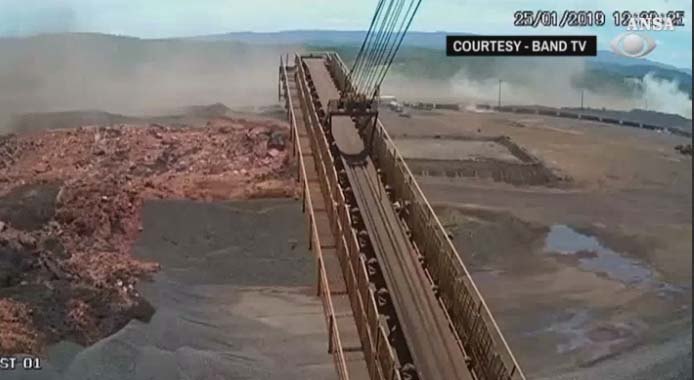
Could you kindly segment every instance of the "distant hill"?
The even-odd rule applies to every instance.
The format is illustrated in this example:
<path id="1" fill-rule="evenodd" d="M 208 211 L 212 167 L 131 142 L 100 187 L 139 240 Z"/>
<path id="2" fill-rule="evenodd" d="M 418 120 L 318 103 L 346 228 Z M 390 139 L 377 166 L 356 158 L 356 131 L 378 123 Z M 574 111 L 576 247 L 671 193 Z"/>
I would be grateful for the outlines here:
<path id="1" fill-rule="evenodd" d="M 692 120 L 682 117 L 683 116 L 641 109 L 633 109 L 629 111 L 619 111 L 599 109 L 595 109 L 563 108 L 585 114 L 591 114 L 603 117 L 611 117 L 617 119 L 630 120 L 652 125 L 678 129 L 692 133 Z"/>
<path id="2" fill-rule="evenodd" d="M 404 45 L 394 61 L 394 71 L 407 77 L 446 81 L 455 77 L 461 70 L 465 71 L 468 77 L 481 81 L 496 79 L 503 73 L 504 82 L 519 83 L 530 80 L 538 80 L 537 71 L 544 67 L 550 69 L 556 75 L 562 72 L 562 67 L 566 67 L 564 74 L 569 76 L 574 87 L 604 93 L 627 96 L 633 94 L 635 88 L 630 79 L 642 80 L 649 73 L 655 78 L 674 82 L 683 93 L 692 99 L 692 75 L 673 67 L 661 64 L 653 64 L 646 60 L 638 60 L 639 64 L 629 61 L 628 64 L 614 63 L 620 60 L 610 58 L 602 59 L 602 51 L 597 58 L 586 59 L 569 57 L 447 57 L 440 50 L 414 45 Z M 336 50 L 347 62 L 351 62 L 356 56 L 359 46 L 353 44 L 313 45 L 309 44 L 308 48 L 315 51 Z M 579 69 L 575 68 L 582 62 L 584 66 Z M 535 72 L 534 76 L 527 75 L 526 72 Z M 606 53 L 607 58 L 612 53 Z"/>
<path id="3" fill-rule="evenodd" d="M 182 39 L 143 39 L 112 35 L 84 34 L 54 34 L 20 38 L 0 38 L 0 129 L 14 122 L 13 115 L 76 110 L 101 110 L 124 115 L 165 114 L 171 109 L 192 104 L 211 104 L 220 102 L 236 107 L 274 104 L 277 100 L 277 66 L 280 53 L 301 50 L 302 46 L 282 45 L 266 45 L 258 46 L 236 41 L 194 41 Z M 84 122 L 95 120 L 120 120 L 109 115 L 91 114 Z M 73 120 L 74 114 L 57 115 L 59 120 Z M 41 119 L 24 118 L 31 123 L 42 123 Z"/>
<path id="4" fill-rule="evenodd" d="M 109 113 L 101 111 L 67 111 L 63 112 L 35 113 L 28 114 L 16 115 L 8 126 L 11 131 L 21 132 L 40 131 L 40 130 L 69 128 L 77 126 L 118 124 L 132 122 L 133 118 L 127 116 Z"/>
<path id="5" fill-rule="evenodd" d="M 688 73 L 684 70 L 661 64 L 653 65 L 646 62 L 635 64 L 623 65 L 597 60 L 593 61 L 588 61 L 587 69 L 582 80 L 585 87 L 591 87 L 591 82 L 596 82 L 619 81 L 623 83 L 625 78 L 640 79 L 651 73 L 655 78 L 668 80 L 676 82 L 679 90 L 689 95 L 690 100 L 692 97 L 692 74 Z"/>
<path id="6" fill-rule="evenodd" d="M 325 45 L 360 45 L 366 35 L 365 31 L 306 30 L 290 30 L 292 31 L 268 32 L 234 32 L 222 34 L 192 37 L 189 39 L 201 41 L 235 41 L 256 44 L 286 44 Z M 670 65 L 641 58 L 633 58 L 620 56 L 610 51 L 599 51 L 597 57 L 589 57 L 585 60 L 592 64 L 602 64 L 626 66 L 641 66 L 683 72 L 691 76 L 691 69 L 674 67 Z M 403 46 L 411 46 L 445 50 L 445 36 L 450 35 L 473 35 L 472 33 L 460 32 L 447 32 L 443 31 L 431 32 L 409 31 L 403 42 Z"/>
<path id="7" fill-rule="evenodd" d="M 643 58 L 636 58 L 626 57 L 616 54 L 611 51 L 607 51 L 601 50 L 596 57 L 591 57 L 587 60 L 592 63 L 609 64 L 614 64 L 622 66 L 639 66 L 654 67 L 667 70 L 680 71 L 685 73 L 691 75 L 691 69 L 681 68 Z"/>
<path id="8" fill-rule="evenodd" d="M 625 79 L 641 79 L 649 73 L 655 78 L 676 82 L 679 89 L 691 98 L 692 92 L 692 71 L 645 59 L 624 57 L 609 51 L 599 51 L 596 57 L 576 58 L 527 57 L 522 61 L 524 65 L 540 67 L 544 65 L 583 62 L 586 68 L 583 76 L 573 78 L 576 87 L 601 91 L 605 89 L 619 93 L 625 93 L 633 90 Z M 499 65 L 511 66 L 518 62 L 518 58 L 510 57 L 462 57 L 448 58 L 444 55 L 446 35 L 453 34 L 465 35 L 471 33 L 451 32 L 423 32 L 413 31 L 407 33 L 396 62 L 401 64 L 400 70 L 403 74 L 444 80 L 453 77 L 463 66 L 475 76 L 480 79 L 490 78 L 497 75 Z M 269 33 L 237 32 L 216 35 L 192 37 L 194 41 L 233 41 L 251 44 L 297 44 L 306 46 L 315 50 L 336 50 L 348 60 L 355 56 L 366 34 L 364 31 L 296 30 Z"/>
<path id="9" fill-rule="evenodd" d="M 360 46 L 366 35 L 366 31 L 342 31 L 320 30 L 296 30 L 294 31 L 268 32 L 269 33 L 251 32 L 235 32 L 215 35 L 191 37 L 190 40 L 207 41 L 236 41 L 254 44 L 293 44 L 316 45 L 356 45 Z M 406 36 L 402 44 L 408 46 L 414 46 L 440 49 L 445 50 L 445 36 L 451 33 L 441 32 L 426 32 L 410 31 Z M 470 33 L 455 33 L 465 35 Z"/>
<path id="10" fill-rule="evenodd" d="M 24 38 L 0 38 L 0 127 L 14 114 L 62 111 L 80 109 L 104 110 L 115 114 L 136 115 L 153 112 L 160 114 L 173 107 L 221 102 L 233 108 L 274 104 L 277 98 L 277 67 L 279 55 L 296 51 L 336 51 L 350 64 L 358 51 L 365 33 L 357 31 L 292 31 L 275 33 L 231 33 L 222 35 L 172 39 L 147 39 L 88 33 L 42 35 Z M 691 116 L 692 75 L 677 68 L 644 60 L 631 60 L 604 52 L 587 60 L 571 57 L 446 57 L 444 51 L 445 32 L 412 32 L 407 37 L 386 80 L 386 89 L 403 98 L 425 98 L 429 96 L 442 96 L 458 100 L 464 97 L 479 99 L 496 99 L 498 80 L 503 78 L 505 95 L 509 101 L 532 102 L 554 106 L 577 105 L 577 87 L 591 92 L 589 106 L 622 109 L 644 107 L 635 84 L 647 74 L 669 81 L 679 87 L 680 93 L 674 94 L 673 103 L 667 97 L 652 95 L 663 104 L 677 106 L 660 108 L 656 101 L 648 103 L 650 108 Z M 98 119 L 113 116 L 93 114 Z"/>

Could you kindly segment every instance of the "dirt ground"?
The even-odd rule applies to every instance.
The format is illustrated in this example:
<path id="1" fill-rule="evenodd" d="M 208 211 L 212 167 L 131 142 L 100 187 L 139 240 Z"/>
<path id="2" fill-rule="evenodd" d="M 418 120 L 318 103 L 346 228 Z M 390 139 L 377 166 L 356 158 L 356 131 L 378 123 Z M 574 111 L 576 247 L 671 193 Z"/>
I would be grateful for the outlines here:
<path id="1" fill-rule="evenodd" d="M 495 179 L 470 176 L 420 176 L 419 182 L 454 237 L 454 241 L 493 312 L 519 361 L 530 378 L 551 379 L 691 379 L 692 183 L 692 160 L 675 149 L 676 145 L 689 143 L 685 138 L 631 128 L 548 117 L 495 113 L 439 111 L 413 113 L 410 119 L 386 112 L 382 121 L 392 135 L 429 136 L 438 140 L 447 136 L 508 137 L 564 180 L 561 186 L 513 184 Z M 437 150 L 436 159 L 445 153 Z"/>
<path id="2" fill-rule="evenodd" d="M 294 196 L 295 188 L 286 124 L 274 121 L 237 119 L 220 116 L 207 118 L 202 125 L 189 126 L 153 123 L 83 127 L 30 132 L 0 136 L 0 354 L 44 354 L 46 345 L 67 339 L 86 346 L 119 330 L 133 319 L 148 321 L 155 311 L 134 286 L 139 280 L 159 270 L 158 263 L 135 258 L 131 254 L 132 243 L 142 230 L 140 210 L 145 200 L 160 199 L 219 200 Z"/>
<path id="3" fill-rule="evenodd" d="M 328 338 L 320 299 L 316 297 L 314 288 L 315 264 L 308 250 L 304 225 L 295 222 L 302 219 L 301 202 L 291 199 L 255 199 L 229 202 L 198 202 L 183 200 L 149 200 L 141 207 L 143 229 L 134 243 L 133 256 L 139 259 L 158 262 L 163 268 L 149 281 L 141 281 L 136 287 L 156 310 L 147 324 L 134 319 L 115 333 L 88 347 L 81 346 L 66 340 L 50 345 L 42 362 L 43 371 L 10 371 L 8 379 L 73 380 L 104 379 L 108 380 L 259 379 L 330 379 L 336 376 L 332 357 L 327 350 Z"/>
<path id="4" fill-rule="evenodd" d="M 551 169 L 540 159 L 524 149 L 507 136 L 489 136 L 437 134 L 433 135 L 415 136 L 405 133 L 392 135 L 403 157 L 408 160 L 410 170 L 416 175 L 431 177 L 465 177 L 481 179 L 490 179 L 494 181 L 516 185 L 541 185 L 555 187 L 567 187 L 571 178 Z"/>
<path id="5" fill-rule="evenodd" d="M 687 140 L 654 132 L 562 119 L 488 113 L 435 111 L 404 118 L 385 112 L 382 120 L 392 134 L 415 136 L 507 137 L 542 163 L 562 184 L 540 180 L 535 184 L 478 176 L 422 176 L 418 180 L 452 234 L 457 245 L 528 377 L 542 379 L 691 379 L 691 251 L 692 237 L 691 158 L 673 149 Z M 242 310 L 254 305 L 248 298 L 309 300 L 298 294 L 257 291 L 255 272 L 242 270 L 255 262 L 243 248 L 235 258 L 243 265 L 227 268 L 216 264 L 224 247 L 214 247 L 213 236 L 201 231 L 202 242 L 175 228 L 152 238 L 181 254 L 171 257 L 131 256 L 131 246 L 143 228 L 140 211 L 147 199 L 218 200 L 294 195 L 291 164 L 285 151 L 286 127 L 271 120 L 243 120 L 211 115 L 194 115 L 195 125 L 182 125 L 194 119 L 162 119 L 144 124 L 37 131 L 0 137 L 0 328 L 0 353 L 31 353 L 43 355 L 51 343 L 71 340 L 86 346 L 119 330 L 113 341 L 93 346 L 80 363 L 124 345 L 147 325 L 131 321 L 156 319 L 155 309 L 146 299 L 174 310 L 178 299 L 162 297 L 156 281 L 145 298 L 135 283 L 159 270 L 151 260 L 166 262 L 172 269 L 164 275 L 179 282 L 200 281 L 200 270 L 210 272 L 204 281 L 221 283 L 231 278 L 245 288 L 228 294 L 246 299 Z M 266 277 L 284 278 L 291 287 L 305 277 L 306 267 L 289 259 Z M 192 243 L 208 246 L 206 258 L 191 257 L 182 247 Z M 154 346 L 180 338 L 169 327 L 149 342 Z M 243 314 L 266 324 L 286 323 L 268 318 L 268 308 Z M 205 304 L 218 317 L 215 298 L 203 292 L 193 305 Z M 458 147 L 432 156 L 457 166 Z M 262 343 L 259 356 L 288 350 Z M 283 332 L 275 336 L 293 342 L 304 338 Z M 243 241 L 273 241 L 254 233 Z M 496 157 L 506 154 L 493 147 Z M 195 306 L 182 312 L 195 314 Z M 474 158 L 486 155 L 482 148 Z M 198 318 L 189 323 L 200 327 Z"/>

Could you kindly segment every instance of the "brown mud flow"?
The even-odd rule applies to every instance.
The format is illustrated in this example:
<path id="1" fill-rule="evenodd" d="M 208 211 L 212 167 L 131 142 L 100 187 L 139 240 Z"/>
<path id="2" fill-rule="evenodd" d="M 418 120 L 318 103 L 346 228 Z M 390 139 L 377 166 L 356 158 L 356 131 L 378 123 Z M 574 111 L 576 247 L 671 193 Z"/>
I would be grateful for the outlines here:
<path id="1" fill-rule="evenodd" d="M 286 126 L 269 121 L 255 121 L 215 116 L 199 127 L 174 127 L 159 124 L 119 125 L 51 130 L 4 136 L 0 140 L 0 325 L 0 353 L 7 355 L 22 353 L 45 355 L 48 345 L 67 339 L 81 345 L 90 345 L 120 329 L 133 319 L 148 321 L 155 310 L 134 286 L 139 280 L 157 272 L 159 263 L 131 256 L 132 244 L 142 231 L 140 210 L 147 199 L 165 199 L 222 200 L 294 195 L 294 184 L 289 155 L 285 148 L 288 131 Z"/>
<path id="2" fill-rule="evenodd" d="M 328 379 L 336 377 L 331 355 L 327 351 L 327 338 L 320 299 L 315 296 L 315 264 L 308 250 L 304 225 L 297 222 L 302 219 L 301 203 L 287 198 L 225 202 L 196 202 L 180 200 L 145 201 L 142 212 L 143 228 L 134 245 L 133 254 L 138 259 L 159 262 L 163 268 L 149 281 L 140 282 L 136 289 L 152 305 L 154 312 L 148 322 L 133 320 L 109 336 L 88 347 L 84 347 L 65 340 L 49 346 L 44 357 L 44 371 L 31 373 L 19 371 L 11 374 L 8 379 L 17 379 L 64 380 L 111 379 L 115 380 L 228 379 Z"/>

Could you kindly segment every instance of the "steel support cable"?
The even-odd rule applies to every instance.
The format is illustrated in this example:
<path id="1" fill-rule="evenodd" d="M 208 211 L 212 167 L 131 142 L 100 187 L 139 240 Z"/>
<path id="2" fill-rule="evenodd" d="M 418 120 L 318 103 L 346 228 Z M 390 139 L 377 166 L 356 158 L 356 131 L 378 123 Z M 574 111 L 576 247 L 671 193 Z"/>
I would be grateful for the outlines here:
<path id="1" fill-rule="evenodd" d="M 386 0 L 379 0 L 377 7 L 368 30 L 356 57 L 351 70 L 348 75 L 352 91 L 371 97 L 372 101 L 390 69 L 417 12 L 421 4 L 421 0 L 410 0 L 403 16 L 403 9 L 408 0 L 389 0 L 386 7 Z"/>
<path id="2" fill-rule="evenodd" d="M 383 47 L 385 50 L 383 55 L 380 60 L 376 62 L 375 69 L 371 74 L 367 83 L 364 94 L 368 96 L 375 92 L 376 88 L 379 83 L 378 80 L 385 68 L 384 66 L 390 61 L 390 58 L 395 52 L 399 38 L 399 36 L 403 34 L 403 28 L 407 21 L 407 17 L 412 9 L 415 0 L 409 0 L 409 6 L 405 14 L 405 18 L 401 20 L 400 16 L 407 0 L 402 0 L 399 4 L 398 16 L 396 21 L 399 21 L 399 26 L 397 32 L 394 24 L 389 32 L 389 38 L 388 45 Z"/>
<path id="3" fill-rule="evenodd" d="M 365 46 L 365 50 L 362 56 L 357 69 L 357 74 L 358 78 L 357 83 L 357 89 L 359 84 L 363 79 L 364 73 L 373 55 L 373 47 L 376 41 L 380 39 L 380 34 L 384 24 L 386 21 L 392 7 L 392 3 L 389 3 L 384 13 L 384 8 L 377 9 L 376 20 L 374 24 L 374 28 L 371 32 L 371 37 Z"/>
<path id="4" fill-rule="evenodd" d="M 351 80 L 356 69 L 360 62 L 361 57 L 364 51 L 365 47 L 371 36 L 372 31 L 377 18 L 383 5 L 385 0 L 380 0 L 377 6 L 376 11 L 373 16 L 368 30 L 366 34 L 363 42 L 361 47 L 356 56 L 351 69 L 348 75 L 348 80 L 351 84 Z"/>
<path id="5" fill-rule="evenodd" d="M 395 14 L 385 32 L 386 38 L 381 43 L 381 45 L 376 47 L 379 53 L 377 58 L 372 64 L 371 70 L 369 72 L 363 89 L 365 95 L 370 93 L 373 79 L 377 74 L 381 66 L 387 58 L 393 44 L 394 38 L 397 34 L 395 31 L 406 0 L 399 0 L 396 6 Z"/>
<path id="6" fill-rule="evenodd" d="M 383 73 L 387 71 L 389 67 L 388 63 L 390 63 L 399 46 L 398 42 L 406 31 L 405 26 L 407 24 L 408 18 L 412 11 L 416 0 L 411 0 L 405 13 L 405 17 L 401 19 L 398 27 L 392 36 L 393 38 L 393 42 L 390 46 L 384 60 L 378 63 L 378 70 L 373 77 L 371 83 L 370 81 L 368 87 L 369 93 L 365 94 L 369 96 L 372 92 L 376 91 Z"/>
<path id="7" fill-rule="evenodd" d="M 354 71 L 354 76 L 355 78 L 354 83 L 357 89 L 358 87 L 358 83 L 361 82 L 364 70 L 373 52 L 372 49 L 374 42 L 378 37 L 379 30 L 384 18 L 384 10 L 383 5 L 387 4 L 384 1 L 379 9 L 378 7 L 375 17 L 375 22 L 369 33 L 369 39 L 365 41 L 364 47 L 364 51 L 363 51 L 359 61 L 356 65 Z"/>
<path id="8" fill-rule="evenodd" d="M 375 15 L 374 22 L 374 27 L 369 30 L 363 44 L 363 49 L 359 55 L 357 62 L 356 60 L 352 70 L 350 73 L 351 82 L 356 92 L 356 83 L 361 80 L 361 77 L 363 73 L 364 67 L 367 63 L 368 57 L 371 53 L 371 46 L 376 37 L 377 29 L 377 25 L 381 22 L 380 16 L 382 15 L 382 11 Z M 385 1 L 384 1 L 381 5 L 385 4 Z"/>
<path id="9" fill-rule="evenodd" d="M 360 78 L 359 86 L 358 88 L 360 93 L 364 94 L 366 89 L 365 85 L 370 73 L 372 72 L 375 62 L 379 61 L 383 52 L 381 46 L 388 37 L 387 33 L 391 26 L 396 16 L 395 11 L 396 11 L 395 2 L 392 0 L 389 3 L 378 29 L 376 37 L 371 43 L 369 50 L 370 51 L 365 64 L 362 68 Z"/>
<path id="10" fill-rule="evenodd" d="M 360 69 L 363 65 L 366 59 L 366 56 L 369 52 L 369 47 L 375 37 L 377 26 L 381 21 L 382 10 L 386 0 L 379 0 L 378 4 L 368 31 L 363 42 L 359 53 L 350 72 L 350 76 L 354 77 L 353 76 L 358 73 Z"/>
<path id="11" fill-rule="evenodd" d="M 370 68 L 371 63 L 374 59 L 377 52 L 375 48 L 380 42 L 383 37 L 383 32 L 390 18 L 393 4 L 393 0 L 390 0 L 387 8 L 377 27 L 376 37 L 370 42 L 364 62 L 358 73 L 359 77 L 357 84 L 357 92 L 362 93 L 363 82 L 366 74 Z"/>
<path id="12" fill-rule="evenodd" d="M 393 43 L 389 48 L 385 60 L 379 63 L 378 69 L 374 74 L 367 87 L 368 91 L 365 95 L 371 97 L 372 101 L 379 89 L 384 77 L 384 74 L 387 73 L 391 66 L 394 58 L 400 46 L 400 42 L 408 29 L 405 25 L 409 24 L 409 19 L 413 13 L 412 12 L 413 6 L 417 1 L 410 1 L 404 18 L 400 21 L 400 25 L 394 35 L 394 39 Z"/>
<path id="13" fill-rule="evenodd" d="M 409 15 L 409 19 L 405 28 L 401 35 L 399 40 L 397 46 L 390 57 L 389 61 L 379 80 L 376 85 L 371 99 L 373 100 L 377 94 L 376 90 L 379 88 L 392 64 L 394 60 L 395 56 L 399 50 L 401 46 L 405 36 L 411 25 L 415 15 L 420 7 L 422 0 L 414 0 L 417 4 L 414 9 L 411 15 Z"/>
<path id="14" fill-rule="evenodd" d="M 402 11 L 402 6 L 405 0 L 397 0 L 397 4 L 394 0 L 395 7 L 392 12 L 389 19 L 382 32 L 382 37 L 374 47 L 376 53 L 370 63 L 369 70 L 365 72 L 365 76 L 361 90 L 361 93 L 366 95 L 370 93 L 370 85 L 373 77 L 386 56 L 388 49 L 393 37 L 393 32 Z"/>
<path id="15" fill-rule="evenodd" d="M 384 32 L 384 37 L 380 42 L 380 44 L 375 47 L 377 54 L 373 61 L 364 83 L 362 91 L 363 94 L 367 95 L 371 93 L 372 89 L 373 78 L 375 78 L 379 70 L 379 68 L 386 60 L 390 50 L 396 41 L 393 37 L 397 36 L 393 33 L 400 18 L 401 13 L 406 0 L 398 0 L 393 14 Z"/>
<path id="16" fill-rule="evenodd" d="M 375 41 L 373 46 L 371 47 L 372 53 L 363 74 L 359 90 L 363 94 L 365 94 L 367 89 L 365 86 L 372 72 L 374 67 L 381 59 L 383 52 L 382 46 L 389 39 L 388 33 L 394 20 L 397 18 L 397 5 L 395 8 L 391 7 L 395 4 L 392 0 L 389 4 L 389 11 L 385 18 L 378 35 L 379 38 Z"/>

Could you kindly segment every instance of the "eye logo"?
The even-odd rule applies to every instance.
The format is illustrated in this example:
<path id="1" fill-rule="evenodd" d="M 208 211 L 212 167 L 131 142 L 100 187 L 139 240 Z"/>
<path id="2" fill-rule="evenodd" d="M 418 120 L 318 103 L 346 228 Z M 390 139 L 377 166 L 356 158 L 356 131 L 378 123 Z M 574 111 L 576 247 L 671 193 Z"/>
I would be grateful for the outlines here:
<path id="1" fill-rule="evenodd" d="M 645 56 L 654 50 L 656 46 L 656 42 L 652 38 L 647 35 L 633 32 L 626 32 L 615 37 L 610 44 L 613 51 L 617 54 L 627 57 L 636 58 Z"/>

